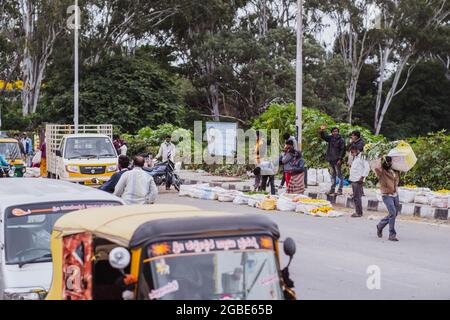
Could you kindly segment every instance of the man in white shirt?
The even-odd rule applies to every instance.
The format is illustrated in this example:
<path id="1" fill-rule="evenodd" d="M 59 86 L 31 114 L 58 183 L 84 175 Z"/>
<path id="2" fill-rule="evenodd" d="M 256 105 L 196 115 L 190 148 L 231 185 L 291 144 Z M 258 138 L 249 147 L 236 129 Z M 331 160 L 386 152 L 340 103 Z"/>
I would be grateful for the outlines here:
<path id="1" fill-rule="evenodd" d="M 353 198 L 355 206 L 355 212 L 351 217 L 362 217 L 363 213 L 362 208 L 363 184 L 370 171 L 369 163 L 365 160 L 361 158 L 361 152 L 357 146 L 352 146 L 350 150 L 353 157 L 352 164 L 350 170 L 350 181 L 352 185 L 353 193 Z"/>
<path id="2" fill-rule="evenodd" d="M 171 136 L 167 135 L 164 143 L 162 143 L 159 149 L 159 151 L 156 157 L 155 158 L 157 159 L 162 158 L 163 163 L 169 159 L 170 159 L 173 163 L 176 151 L 175 145 L 171 142 Z"/>
<path id="3" fill-rule="evenodd" d="M 136 204 L 150 204 L 154 203 L 158 192 L 158 190 L 154 181 L 153 177 L 143 170 L 145 159 L 141 156 L 136 156 L 134 159 L 134 169 L 123 173 L 115 188 L 114 195 L 122 198 L 127 205 Z"/>

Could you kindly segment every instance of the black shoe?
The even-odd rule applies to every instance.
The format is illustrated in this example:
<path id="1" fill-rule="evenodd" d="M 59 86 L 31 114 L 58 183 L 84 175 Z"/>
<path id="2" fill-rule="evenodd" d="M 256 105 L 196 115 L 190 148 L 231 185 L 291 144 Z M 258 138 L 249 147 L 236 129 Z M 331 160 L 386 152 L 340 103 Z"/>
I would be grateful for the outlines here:
<path id="1" fill-rule="evenodd" d="M 355 213 L 351 215 L 351 217 L 356 218 L 362 217 L 363 216 L 356 213 Z"/>
<path id="2" fill-rule="evenodd" d="M 327 193 L 326 194 L 331 196 L 336 195 L 335 191 L 330 191 Z"/>
<path id="3" fill-rule="evenodd" d="M 338 196 L 339 196 L 343 195 L 343 191 L 339 191 L 335 194 Z"/>
<path id="4" fill-rule="evenodd" d="M 397 235 L 393 235 L 389 236 L 388 240 L 391 241 L 398 242 L 399 241 L 396 236 Z"/>
<path id="5" fill-rule="evenodd" d="M 377 227 L 377 236 L 380 238 L 382 238 L 383 235 L 382 234 L 383 229 L 378 226 Z"/>

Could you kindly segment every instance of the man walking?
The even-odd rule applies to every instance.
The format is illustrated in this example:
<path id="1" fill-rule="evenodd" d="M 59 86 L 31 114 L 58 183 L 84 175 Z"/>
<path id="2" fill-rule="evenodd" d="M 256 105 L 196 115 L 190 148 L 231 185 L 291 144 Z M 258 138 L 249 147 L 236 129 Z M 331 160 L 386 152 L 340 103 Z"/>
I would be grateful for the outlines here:
<path id="1" fill-rule="evenodd" d="M 149 204 L 154 203 L 158 192 L 157 188 L 152 176 L 147 173 L 142 169 L 145 161 L 144 157 L 140 156 L 136 156 L 134 159 L 134 169 L 123 173 L 118 182 L 115 188 L 114 195 L 122 198 L 127 205 L 136 204 Z"/>
<path id="2" fill-rule="evenodd" d="M 331 188 L 328 194 L 331 195 L 335 195 L 336 181 L 336 177 L 340 178 L 339 179 L 339 187 L 337 195 L 342 195 L 343 185 L 342 163 L 345 155 L 345 144 L 344 140 L 339 133 L 339 129 L 336 127 L 331 128 L 331 135 L 325 134 L 326 125 L 322 125 L 320 129 L 320 137 L 329 144 L 326 153 L 326 159 L 329 163 L 331 168 L 332 184 Z"/>
<path id="3" fill-rule="evenodd" d="M 350 170 L 350 179 L 353 191 L 353 199 L 355 206 L 355 212 L 351 217 L 362 217 L 363 213 L 362 207 L 363 185 L 366 178 L 369 175 L 370 169 L 369 165 L 367 161 L 361 158 L 361 153 L 357 146 L 352 146 L 350 150 L 353 160 Z"/>
<path id="4" fill-rule="evenodd" d="M 398 241 L 397 236 L 396 238 L 395 222 L 400 206 L 398 193 L 398 187 L 400 179 L 399 173 L 392 169 L 392 158 L 387 156 L 381 163 L 381 167 L 379 166 L 374 169 L 379 181 L 383 201 L 388 210 L 389 214 L 381 220 L 377 226 L 377 234 L 379 238 L 382 238 L 382 231 L 389 223 L 389 236 L 388 240 L 393 241 Z"/>
<path id="5" fill-rule="evenodd" d="M 100 190 L 111 193 L 114 193 L 115 189 L 115 188 L 121 177 L 125 172 L 129 170 L 128 168 L 130 164 L 130 159 L 125 155 L 120 155 L 118 158 L 118 167 L 119 171 L 115 173 L 112 177 L 99 188 Z"/>

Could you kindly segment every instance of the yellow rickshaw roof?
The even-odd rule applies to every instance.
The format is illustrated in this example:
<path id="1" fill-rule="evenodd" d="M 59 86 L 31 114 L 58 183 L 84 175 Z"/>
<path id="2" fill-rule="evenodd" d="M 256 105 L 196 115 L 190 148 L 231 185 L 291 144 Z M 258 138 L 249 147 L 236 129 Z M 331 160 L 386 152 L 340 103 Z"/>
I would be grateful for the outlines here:
<path id="1" fill-rule="evenodd" d="M 277 225 L 262 215 L 227 213 L 212 211 L 206 211 L 196 207 L 183 205 L 159 204 L 152 205 L 141 205 L 95 208 L 71 212 L 63 216 L 55 223 L 54 230 L 64 236 L 84 232 L 91 232 L 97 236 L 126 247 L 134 247 L 155 239 L 169 238 L 177 236 L 190 236 L 203 234 L 207 232 L 223 231 L 262 232 L 271 234 L 278 238 L 279 234 Z"/>
<path id="2" fill-rule="evenodd" d="M 0 138 L 0 143 L 17 143 L 19 142 L 15 139 L 13 138 Z"/>

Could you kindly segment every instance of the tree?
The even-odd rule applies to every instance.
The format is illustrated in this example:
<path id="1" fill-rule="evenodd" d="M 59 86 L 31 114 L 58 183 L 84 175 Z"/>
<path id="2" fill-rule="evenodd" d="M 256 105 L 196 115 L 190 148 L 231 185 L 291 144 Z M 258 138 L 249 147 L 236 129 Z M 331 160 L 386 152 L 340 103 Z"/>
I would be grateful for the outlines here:
<path id="1" fill-rule="evenodd" d="M 16 56 L 20 57 L 21 74 L 23 82 L 22 97 L 22 114 L 34 113 L 36 110 L 44 74 L 47 62 L 53 51 L 53 47 L 57 38 L 64 30 L 65 17 L 66 10 L 69 5 L 69 1 L 44 0 L 40 1 L 28 0 L 14 0 L 12 1 L 0 0 L 0 7 L 3 7 L 2 17 L 7 20 L 9 34 L 16 37 L 8 39 L 14 43 L 17 50 Z"/>
<path id="2" fill-rule="evenodd" d="M 428 49 L 423 46 L 428 43 L 426 38 L 440 31 L 450 14 L 450 3 L 446 0 L 417 0 L 413 1 L 401 0 L 380 0 L 377 1 L 381 11 L 381 22 L 379 35 L 378 54 L 377 58 L 379 67 L 379 75 L 375 109 L 374 126 L 376 135 L 380 133 L 385 115 L 389 108 L 394 97 L 404 90 L 413 71 L 418 61 Z M 387 93 L 384 92 L 384 85 L 390 74 L 389 70 L 392 70 L 393 78 Z M 402 84 L 400 84 L 401 77 L 403 72 L 407 67 L 407 74 Z"/>
<path id="3" fill-rule="evenodd" d="M 345 93 L 346 91 L 346 111 L 348 123 L 352 123 L 353 108 L 355 103 L 358 82 L 361 71 L 366 61 L 376 45 L 372 36 L 371 28 L 374 19 L 370 17 L 370 13 L 373 9 L 374 0 L 360 0 L 354 1 L 350 0 L 334 1 L 326 1 L 319 2 L 318 7 L 328 16 L 337 27 L 336 40 L 336 49 L 342 59 L 344 65 L 346 76 Z"/>
<path id="4" fill-rule="evenodd" d="M 382 130 L 382 134 L 393 139 L 398 139 L 413 136 L 425 135 L 429 132 L 435 132 L 444 129 L 450 130 L 450 110 L 449 106 L 450 96 L 450 81 L 446 80 L 445 73 L 438 61 L 429 60 L 418 63 L 414 72 L 409 79 L 408 85 L 394 100 L 391 107 L 386 114 L 384 124 Z M 403 73 L 401 81 L 407 76 Z"/>
<path id="5" fill-rule="evenodd" d="M 103 58 L 98 64 L 84 66 L 81 71 L 80 88 L 80 123 L 110 123 L 118 127 L 121 131 L 133 133 L 145 126 L 156 127 L 159 123 L 167 122 L 179 124 L 178 112 L 182 110 L 180 93 L 175 79 L 151 60 L 140 57 L 132 57 L 115 56 Z M 63 123 L 72 123 L 73 99 L 72 80 L 70 72 L 65 74 L 61 73 L 49 80 L 39 107 L 39 112 L 42 119 L 51 119 L 56 122 Z"/>

